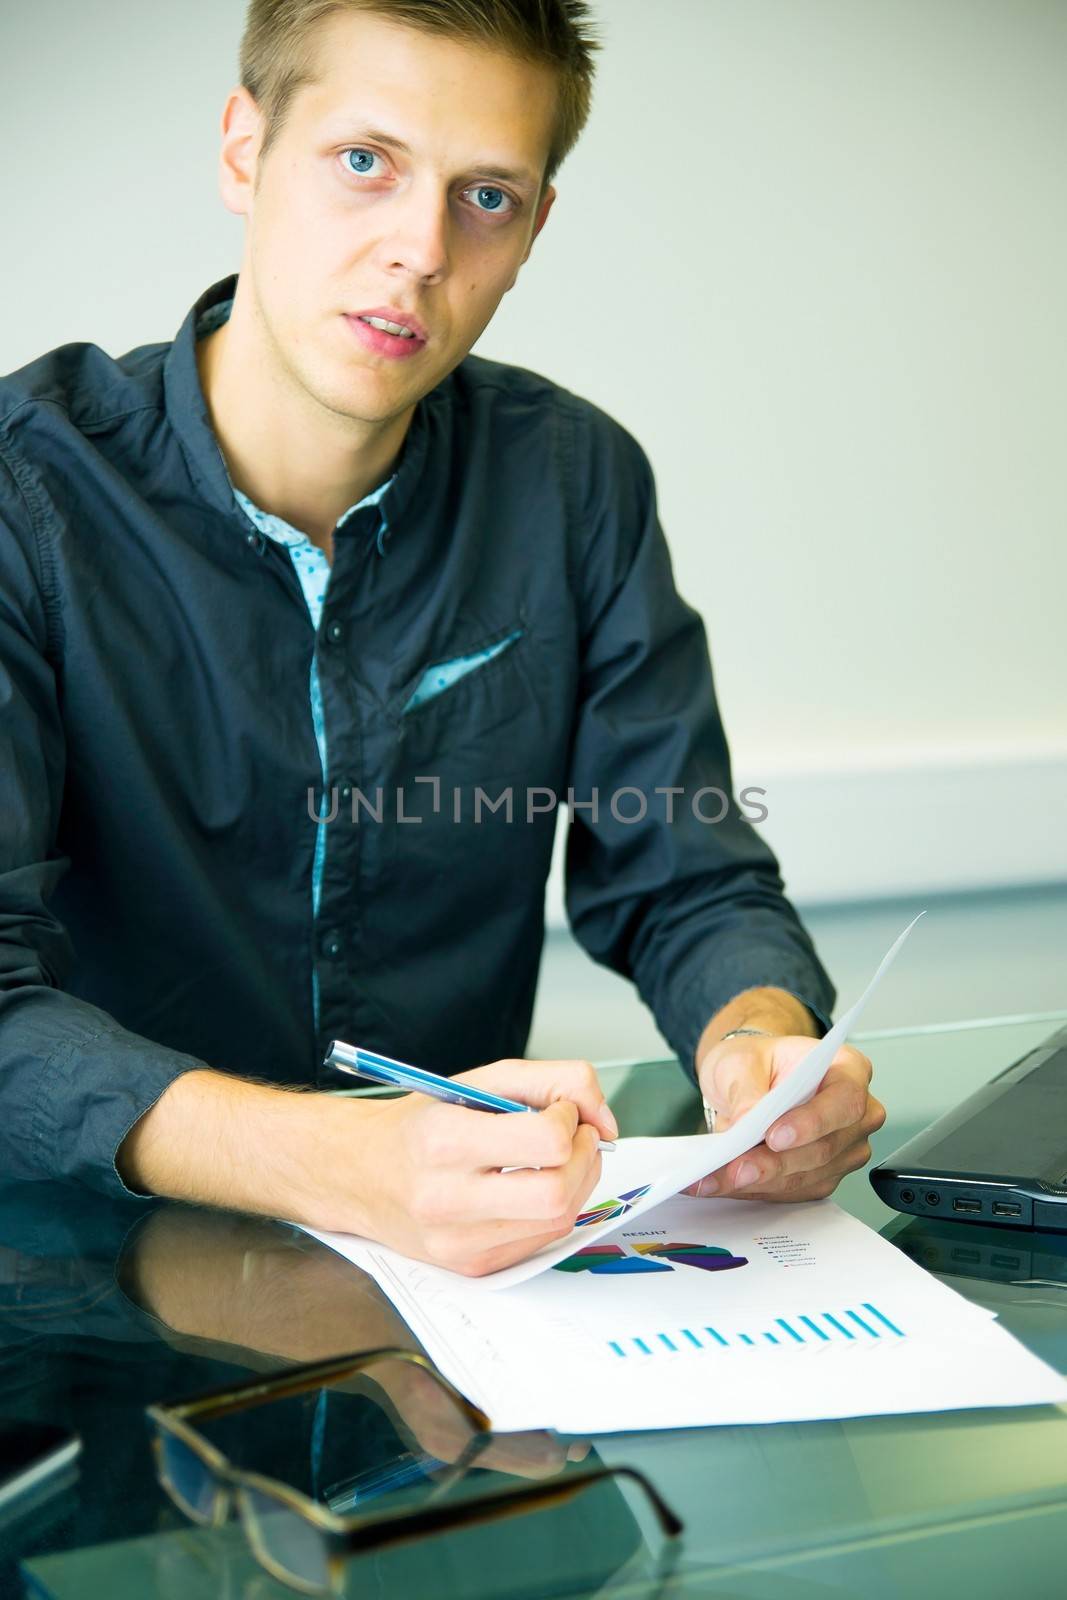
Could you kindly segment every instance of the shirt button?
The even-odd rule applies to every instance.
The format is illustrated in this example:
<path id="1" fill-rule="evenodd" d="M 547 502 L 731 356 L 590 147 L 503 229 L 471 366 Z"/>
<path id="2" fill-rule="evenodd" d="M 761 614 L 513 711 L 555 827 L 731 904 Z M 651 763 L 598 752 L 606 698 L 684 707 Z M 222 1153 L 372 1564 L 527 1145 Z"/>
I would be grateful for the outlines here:
<path id="1" fill-rule="evenodd" d="M 326 957 L 332 960 L 337 958 L 341 955 L 343 948 L 343 940 L 341 934 L 336 930 L 324 934 L 322 948 Z"/>
<path id="2" fill-rule="evenodd" d="M 344 633 L 344 625 L 340 620 L 334 619 L 328 625 L 326 629 L 326 635 L 328 640 L 332 643 L 338 643 L 343 639 Z"/>

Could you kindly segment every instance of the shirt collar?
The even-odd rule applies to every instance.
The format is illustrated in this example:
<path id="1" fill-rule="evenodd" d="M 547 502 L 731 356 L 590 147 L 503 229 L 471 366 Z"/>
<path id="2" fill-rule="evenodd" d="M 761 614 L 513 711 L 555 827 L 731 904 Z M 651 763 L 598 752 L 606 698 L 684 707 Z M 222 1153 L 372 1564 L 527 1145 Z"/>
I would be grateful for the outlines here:
<path id="1" fill-rule="evenodd" d="M 231 274 L 203 292 L 188 312 L 165 358 L 163 379 L 167 416 L 177 435 L 191 476 L 200 492 L 207 501 L 246 529 L 247 523 L 235 496 L 235 491 L 210 420 L 196 361 L 196 330 L 199 319 L 207 311 L 234 296 L 239 275 Z M 418 401 L 395 470 L 379 501 L 383 536 L 393 533 L 404 515 L 426 466 L 431 428 L 430 411 L 444 396 L 440 385 Z"/>

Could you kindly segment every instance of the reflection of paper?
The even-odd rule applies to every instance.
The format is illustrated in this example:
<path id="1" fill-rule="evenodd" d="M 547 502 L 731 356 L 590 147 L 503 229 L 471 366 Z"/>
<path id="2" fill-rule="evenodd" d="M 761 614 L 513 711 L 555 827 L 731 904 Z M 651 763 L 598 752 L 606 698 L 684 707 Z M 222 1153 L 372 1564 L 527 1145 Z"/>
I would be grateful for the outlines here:
<path id="1" fill-rule="evenodd" d="M 888 1242 L 828 1201 L 790 1206 L 675 1196 L 636 1220 L 628 1219 L 592 1250 L 501 1294 L 370 1245 L 360 1245 L 358 1261 L 374 1276 L 442 1371 L 487 1413 L 498 1431 L 546 1428 L 580 1434 L 1067 1401 L 1067 1382 L 998 1327 L 992 1314 L 945 1287 Z"/>
<path id="2" fill-rule="evenodd" d="M 616 1151 L 603 1157 L 602 1183 L 587 1204 L 587 1211 L 616 1201 L 604 1220 L 575 1227 L 569 1235 L 522 1262 L 477 1281 L 483 1288 L 502 1289 L 521 1283 L 642 1214 L 760 1143 L 773 1121 L 814 1094 L 827 1069 L 917 921 L 917 916 L 893 943 L 860 998 L 811 1049 L 789 1075 L 781 1080 L 729 1129 L 721 1133 L 673 1137 L 626 1138 L 618 1140 Z M 355 1261 L 358 1254 L 347 1246 L 367 1243 L 352 1236 L 309 1229 L 317 1238 Z M 470 1281 L 445 1269 L 426 1267 L 426 1271 L 440 1274 L 443 1280 Z M 398 1263 L 409 1259 L 380 1246 L 374 1247 L 384 1260 L 395 1254 Z M 630 1203 L 621 1198 L 637 1189 L 645 1192 Z"/>

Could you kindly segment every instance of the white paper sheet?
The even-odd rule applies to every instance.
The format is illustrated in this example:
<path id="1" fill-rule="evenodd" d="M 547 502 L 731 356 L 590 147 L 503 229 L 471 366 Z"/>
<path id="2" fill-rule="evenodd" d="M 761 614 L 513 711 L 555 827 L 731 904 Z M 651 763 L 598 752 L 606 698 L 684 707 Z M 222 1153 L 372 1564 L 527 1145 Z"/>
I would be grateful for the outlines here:
<path id="1" fill-rule="evenodd" d="M 714 1172 L 761 1142 L 772 1121 L 813 1096 L 830 1064 L 920 917 L 917 916 L 896 939 L 858 1000 L 811 1049 L 789 1075 L 781 1080 L 729 1129 L 721 1133 L 671 1137 L 621 1138 L 615 1151 L 604 1154 L 601 1184 L 588 1203 L 585 1217 L 603 1207 L 602 1214 L 575 1227 L 568 1236 L 519 1263 L 478 1280 L 481 1288 L 496 1290 L 508 1288 L 532 1278 L 584 1246 L 611 1233 L 624 1222 L 630 1222 L 704 1176 Z M 315 1237 L 354 1260 L 346 1243 L 367 1244 L 353 1236 L 308 1229 Z M 461 1275 L 442 1268 L 423 1269 L 440 1275 L 442 1281 L 470 1282 Z M 410 1258 L 375 1245 L 381 1259 L 402 1263 Z"/>
<path id="2" fill-rule="evenodd" d="M 485 1409 L 499 1431 L 550 1428 L 581 1434 L 732 1423 L 764 1423 L 859 1415 L 1067 1401 L 1067 1382 L 996 1325 L 993 1315 L 947 1288 L 830 1201 L 792 1206 L 677 1196 L 599 1239 L 582 1256 L 501 1293 L 486 1294 L 475 1280 L 458 1278 L 367 1244 L 345 1252 L 372 1273 L 449 1379 Z"/>

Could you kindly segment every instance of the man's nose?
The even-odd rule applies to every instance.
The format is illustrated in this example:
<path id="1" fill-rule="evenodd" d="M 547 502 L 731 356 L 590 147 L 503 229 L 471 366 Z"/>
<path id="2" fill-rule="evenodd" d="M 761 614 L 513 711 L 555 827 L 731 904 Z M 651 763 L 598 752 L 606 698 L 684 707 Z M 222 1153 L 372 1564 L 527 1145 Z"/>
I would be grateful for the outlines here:
<path id="1" fill-rule="evenodd" d="M 450 262 L 452 219 L 450 197 L 437 186 L 429 184 L 413 184 L 406 194 L 397 201 L 390 232 L 386 241 L 386 249 L 392 258 L 391 264 L 401 267 L 423 279 L 440 278 L 447 274 Z"/>

